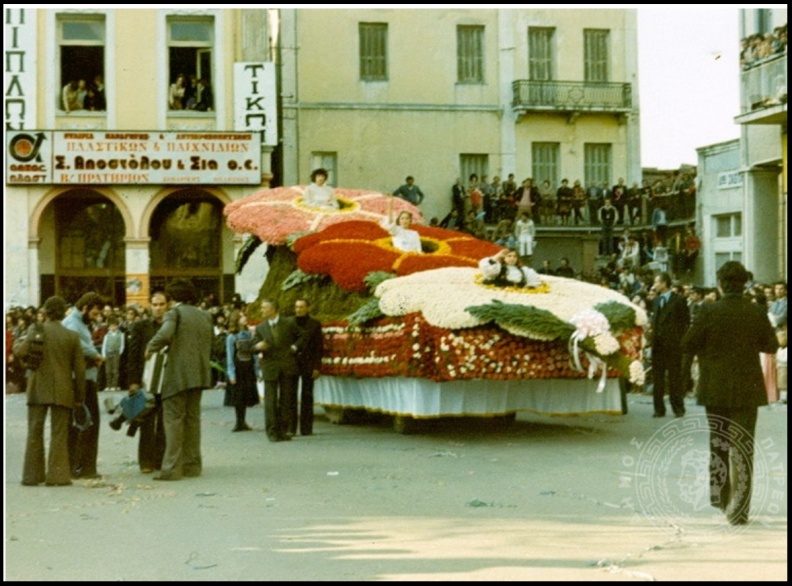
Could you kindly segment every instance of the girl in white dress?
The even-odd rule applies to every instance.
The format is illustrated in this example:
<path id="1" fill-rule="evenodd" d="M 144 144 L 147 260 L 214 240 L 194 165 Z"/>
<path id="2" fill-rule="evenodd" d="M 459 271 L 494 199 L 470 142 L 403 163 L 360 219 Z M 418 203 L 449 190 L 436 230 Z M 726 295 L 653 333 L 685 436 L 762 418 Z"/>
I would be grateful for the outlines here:
<path id="1" fill-rule="evenodd" d="M 322 168 L 314 170 L 311 174 L 312 183 L 306 188 L 303 199 L 303 204 L 313 207 L 332 209 L 339 209 L 339 202 L 334 196 L 332 188 L 326 184 L 328 177 L 328 171 Z"/>
<path id="2" fill-rule="evenodd" d="M 536 232 L 535 225 L 533 221 L 528 214 L 523 212 L 515 224 L 515 236 L 517 240 L 518 248 L 520 256 L 533 256 L 534 240 Z"/>
<path id="3" fill-rule="evenodd" d="M 408 211 L 404 211 L 400 212 L 395 222 L 393 219 L 393 198 L 391 194 L 388 197 L 388 217 L 383 219 L 383 226 L 391 233 L 393 246 L 398 249 L 407 252 L 411 252 L 422 253 L 421 243 L 419 234 L 414 230 L 410 229 L 413 219 L 412 214 Z"/>
<path id="4" fill-rule="evenodd" d="M 541 279 L 538 273 L 530 267 L 522 266 L 519 261 L 517 250 L 507 248 L 500 251 L 497 255 L 482 259 L 479 264 L 485 283 L 503 287 L 537 287 L 541 285 Z"/>

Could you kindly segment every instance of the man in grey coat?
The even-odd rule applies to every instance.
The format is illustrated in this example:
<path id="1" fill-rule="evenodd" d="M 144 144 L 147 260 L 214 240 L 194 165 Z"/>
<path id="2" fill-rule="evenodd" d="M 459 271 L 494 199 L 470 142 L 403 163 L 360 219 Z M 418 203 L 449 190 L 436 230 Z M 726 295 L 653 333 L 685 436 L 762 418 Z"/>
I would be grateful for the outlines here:
<path id="1" fill-rule="evenodd" d="M 50 297 L 44 304 L 46 320 L 42 326 L 44 340 L 40 365 L 29 375 L 27 389 L 28 421 L 28 434 L 24 462 L 22 485 L 35 486 L 43 482 L 50 486 L 62 486 L 71 484 L 68 444 L 71 412 L 74 408 L 82 407 L 85 397 L 85 364 L 78 334 L 65 328 L 60 322 L 65 316 L 66 304 L 61 297 Z M 31 355 L 36 326 L 32 326 L 26 335 L 14 344 L 14 354 L 23 359 Z M 48 463 L 45 470 L 44 429 L 48 409 L 50 413 L 50 445 Z"/>
<path id="2" fill-rule="evenodd" d="M 758 353 L 775 353 L 778 347 L 777 338 L 764 309 L 744 298 L 743 293 L 749 275 L 743 265 L 736 261 L 728 261 L 718 271 L 717 275 L 723 298 L 713 303 L 706 303 L 701 306 L 691 327 L 682 339 L 682 352 L 698 355 L 700 370 L 698 403 L 705 406 L 710 430 L 710 490 L 711 504 L 724 511 L 731 525 L 745 525 L 748 521 L 752 484 L 754 436 L 757 419 L 757 407 L 769 404 Z"/>
<path id="3" fill-rule="evenodd" d="M 168 360 L 165 368 L 162 395 L 163 416 L 166 446 L 160 474 L 154 480 L 180 480 L 184 477 L 198 477 L 202 471 L 202 461 L 200 447 L 200 406 L 202 390 L 211 386 L 211 356 L 213 329 L 210 315 L 194 306 L 198 293 L 190 280 L 176 278 L 167 288 L 168 297 L 173 301 L 172 308 L 166 313 L 162 326 L 146 346 L 146 358 L 168 346 Z"/>

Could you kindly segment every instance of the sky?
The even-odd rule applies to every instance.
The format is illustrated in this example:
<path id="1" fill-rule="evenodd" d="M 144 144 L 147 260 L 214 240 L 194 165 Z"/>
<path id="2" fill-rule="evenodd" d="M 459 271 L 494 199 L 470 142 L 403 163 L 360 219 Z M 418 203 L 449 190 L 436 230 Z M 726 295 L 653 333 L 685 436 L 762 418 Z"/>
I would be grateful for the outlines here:
<path id="1" fill-rule="evenodd" d="M 741 132 L 733 120 L 739 113 L 739 46 L 738 8 L 733 5 L 720 9 L 686 8 L 638 8 L 638 68 L 641 129 L 641 167 L 654 167 L 662 169 L 676 169 L 682 164 L 697 164 L 696 148 L 738 138 Z"/>

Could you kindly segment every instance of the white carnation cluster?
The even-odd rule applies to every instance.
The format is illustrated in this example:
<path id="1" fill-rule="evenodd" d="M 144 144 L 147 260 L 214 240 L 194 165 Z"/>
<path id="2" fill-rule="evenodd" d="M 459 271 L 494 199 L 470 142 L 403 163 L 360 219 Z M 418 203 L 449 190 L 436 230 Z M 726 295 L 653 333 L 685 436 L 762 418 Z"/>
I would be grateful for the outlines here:
<path id="1" fill-rule="evenodd" d="M 601 356 L 607 356 L 620 350 L 620 345 L 617 339 L 609 333 L 602 333 L 593 337 L 593 339 L 597 353 Z"/>
<path id="2" fill-rule="evenodd" d="M 645 382 L 645 372 L 642 364 L 639 360 L 635 360 L 630 363 L 629 369 L 629 381 L 634 384 L 641 386 L 643 386 Z"/>

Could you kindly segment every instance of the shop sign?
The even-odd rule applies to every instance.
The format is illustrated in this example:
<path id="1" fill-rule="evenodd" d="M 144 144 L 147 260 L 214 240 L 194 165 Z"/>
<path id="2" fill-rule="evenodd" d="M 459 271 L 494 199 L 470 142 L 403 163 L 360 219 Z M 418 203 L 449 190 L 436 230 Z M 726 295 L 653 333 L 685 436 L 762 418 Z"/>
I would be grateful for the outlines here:
<path id="1" fill-rule="evenodd" d="M 262 144 L 275 147 L 278 143 L 277 120 L 277 100 L 275 63 L 271 62 L 240 62 L 234 64 L 234 129 L 240 131 L 252 131 L 260 133 Z"/>
<path id="2" fill-rule="evenodd" d="M 259 135 L 251 132 L 200 132 L 184 131 L 162 132 L 84 131 L 30 131 L 7 133 L 6 184 L 242 184 L 259 185 L 261 181 L 261 148 Z"/>
<path id="3" fill-rule="evenodd" d="M 732 172 L 726 172 L 718 174 L 718 189 L 724 189 L 741 186 L 743 183 L 742 173 L 738 171 L 734 171 Z"/>

